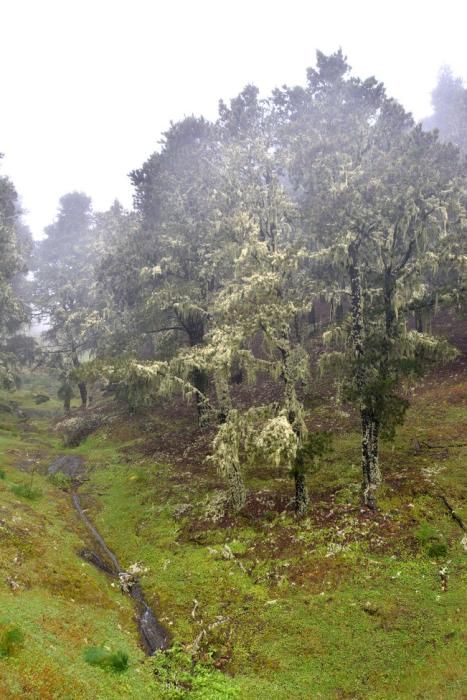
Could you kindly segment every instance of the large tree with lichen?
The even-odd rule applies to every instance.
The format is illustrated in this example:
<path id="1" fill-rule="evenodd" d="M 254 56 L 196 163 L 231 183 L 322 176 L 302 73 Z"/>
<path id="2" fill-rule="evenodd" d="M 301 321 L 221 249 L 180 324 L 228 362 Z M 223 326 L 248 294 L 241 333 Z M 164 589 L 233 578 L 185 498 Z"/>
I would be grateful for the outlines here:
<path id="1" fill-rule="evenodd" d="M 347 397 L 358 405 L 361 420 L 362 444 L 363 502 L 370 508 L 376 508 L 376 490 L 381 480 L 378 455 L 381 432 L 391 433 L 395 424 L 401 420 L 407 404 L 397 391 L 402 377 L 413 371 L 420 372 L 425 363 L 449 354 L 444 342 L 408 329 L 408 312 L 422 292 L 426 271 L 439 263 L 453 234 L 464 225 L 460 161 L 454 147 L 440 143 L 435 133 L 425 133 L 398 104 L 386 97 L 383 86 L 372 78 L 363 81 L 350 75 L 350 69 L 342 52 L 329 56 L 318 53 L 317 69 L 309 69 L 307 88 L 276 91 L 275 98 L 289 152 L 289 172 L 303 211 L 303 241 L 310 250 L 310 271 L 348 311 L 344 321 L 330 330 L 326 337 L 335 346 L 322 362 L 340 369 Z"/>
<path id="2" fill-rule="evenodd" d="M 43 334 L 46 341 L 43 351 L 50 364 L 60 367 L 64 376 L 68 377 L 72 369 L 77 369 L 80 365 L 83 352 L 89 348 L 88 330 L 92 322 L 90 315 L 92 304 L 92 290 L 94 283 L 94 265 L 95 255 L 93 245 L 94 240 L 93 217 L 90 198 L 79 192 L 65 194 L 60 200 L 56 220 L 45 228 L 45 237 L 36 244 L 34 265 L 35 269 L 33 302 L 49 328 Z M 86 384 L 80 380 L 79 389 L 82 405 L 86 406 L 88 398 Z"/>
<path id="3" fill-rule="evenodd" d="M 227 219 L 223 220 L 222 213 L 228 210 L 228 193 L 223 186 L 225 173 L 220 146 L 215 126 L 203 119 L 191 117 L 173 125 L 165 135 L 161 150 L 153 154 L 143 166 L 131 175 L 136 189 L 135 201 L 141 224 L 140 234 L 152 249 L 149 258 L 141 261 L 140 273 L 148 288 L 145 301 L 147 312 L 152 317 L 152 328 L 147 329 L 154 334 L 168 334 L 175 339 L 174 347 L 202 347 L 209 324 L 210 304 L 213 297 L 230 273 L 231 261 L 229 234 Z M 192 382 L 198 390 L 197 396 L 206 393 L 208 377 L 200 368 L 193 368 Z M 200 424 L 205 420 L 205 403 L 197 400 Z"/>
<path id="4" fill-rule="evenodd" d="M 16 380 L 16 365 L 19 358 L 18 348 L 12 345 L 13 337 L 18 330 L 28 319 L 28 311 L 19 291 L 19 281 L 26 269 L 26 260 L 30 251 L 30 233 L 21 223 L 16 191 L 10 180 L 4 176 L 0 176 L 0 183 L 0 386 L 13 387 Z"/>

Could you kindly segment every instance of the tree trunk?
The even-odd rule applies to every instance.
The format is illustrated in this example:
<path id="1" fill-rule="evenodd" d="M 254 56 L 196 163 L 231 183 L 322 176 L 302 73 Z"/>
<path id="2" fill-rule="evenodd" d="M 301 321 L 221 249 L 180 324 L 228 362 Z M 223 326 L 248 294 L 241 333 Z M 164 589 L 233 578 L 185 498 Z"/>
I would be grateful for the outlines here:
<path id="1" fill-rule="evenodd" d="M 300 471 L 294 471 L 295 491 L 295 510 L 297 517 L 304 517 L 307 513 L 309 501 L 308 491 L 306 485 L 305 474 Z"/>
<path id="2" fill-rule="evenodd" d="M 430 307 L 426 307 L 415 309 L 415 327 L 418 333 L 426 333 L 431 334 L 432 312 Z"/>
<path id="3" fill-rule="evenodd" d="M 239 461 L 233 460 L 228 471 L 227 475 L 229 486 L 229 492 L 230 498 L 234 511 L 238 512 L 245 506 L 246 500 L 246 490 L 242 476 Z"/>
<path id="4" fill-rule="evenodd" d="M 232 407 L 231 397 L 227 375 L 228 370 L 226 368 L 225 375 L 222 371 L 216 372 L 214 377 L 218 407 L 218 423 L 221 424 L 225 423 Z"/>
<path id="5" fill-rule="evenodd" d="M 423 330 L 424 323 L 423 325 L 423 319 L 422 310 L 418 308 L 416 308 L 414 313 L 415 317 L 415 328 L 417 332 L 421 333 L 425 332 Z"/>
<path id="6" fill-rule="evenodd" d="M 197 390 L 195 397 L 199 427 L 205 427 L 208 422 L 208 418 L 209 404 L 206 397 L 206 394 L 208 386 L 208 377 L 206 372 L 196 368 L 192 373 L 191 378 L 193 385 Z"/>
<path id="7" fill-rule="evenodd" d="M 67 415 L 70 413 L 71 403 L 71 396 L 66 395 L 64 398 L 63 405 L 65 415 Z"/>
<path id="8" fill-rule="evenodd" d="M 87 406 L 88 397 L 86 384 L 83 382 L 78 382 L 78 386 L 81 399 L 82 406 L 85 407 Z M 74 367 L 77 368 L 81 365 L 80 364 L 76 348 L 73 343 L 72 345 L 71 353 L 72 357 L 72 362 Z"/>
<path id="9" fill-rule="evenodd" d="M 362 450 L 362 500 L 364 505 L 372 510 L 377 510 L 376 492 L 381 482 L 381 476 L 379 466 L 379 423 L 371 413 L 366 410 L 361 410 Z"/>
<path id="10" fill-rule="evenodd" d="M 306 429 L 297 415 L 295 408 L 297 400 L 295 387 L 292 375 L 290 369 L 290 353 L 288 347 L 289 339 L 285 335 L 283 344 L 279 349 L 281 354 L 282 366 L 282 377 L 284 384 L 285 404 L 287 408 L 287 418 L 297 438 L 299 447 L 302 443 Z M 305 474 L 302 468 L 296 463 L 292 468 L 295 484 L 295 493 L 294 506 L 297 517 L 303 517 L 307 514 L 309 500 Z"/>
<path id="11" fill-rule="evenodd" d="M 361 283 L 361 276 L 358 259 L 358 246 L 353 242 L 349 247 L 349 270 L 351 293 L 351 310 L 352 326 L 351 335 L 357 364 L 356 369 L 356 383 L 360 399 L 361 433 L 362 500 L 364 505 L 373 510 L 377 510 L 376 492 L 381 480 L 379 465 L 379 422 L 367 405 L 365 368 L 364 363 L 364 334 L 363 311 L 363 297 Z M 393 319 L 389 311 L 385 322 L 392 324 Z"/>
<path id="12" fill-rule="evenodd" d="M 394 334 L 397 317 L 395 302 L 396 279 L 391 268 L 386 268 L 384 274 L 384 298 L 385 320 L 385 327 L 387 340 L 388 339 L 392 338 Z"/>
<path id="13" fill-rule="evenodd" d="M 203 369 L 196 369 L 192 371 L 191 380 L 193 385 L 197 390 L 195 397 L 199 427 L 205 427 L 208 422 L 208 417 L 209 403 L 206 397 L 208 386 L 208 375 Z M 204 322 L 200 319 L 193 319 L 189 322 L 185 320 L 183 323 L 189 338 L 190 347 L 194 347 L 203 343 L 204 335 Z"/>

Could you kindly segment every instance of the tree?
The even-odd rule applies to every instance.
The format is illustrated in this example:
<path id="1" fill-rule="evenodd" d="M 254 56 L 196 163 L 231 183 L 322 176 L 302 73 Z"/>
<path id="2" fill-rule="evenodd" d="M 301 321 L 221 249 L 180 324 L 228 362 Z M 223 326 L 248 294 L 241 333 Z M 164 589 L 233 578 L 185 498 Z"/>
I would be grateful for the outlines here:
<path id="1" fill-rule="evenodd" d="M 151 249 L 148 259 L 142 262 L 143 277 L 150 288 L 146 300 L 154 325 L 149 330 L 154 333 L 169 333 L 177 339 L 175 346 L 201 347 L 210 322 L 209 309 L 212 298 L 229 276 L 232 263 L 232 237 L 222 213 L 228 212 L 229 196 L 225 188 L 225 168 L 215 126 L 202 119 L 191 117 L 171 126 L 164 138 L 161 151 L 152 155 L 142 168 L 131 175 L 136 189 L 135 204 L 141 220 L 141 235 L 148 243 L 144 246 Z M 208 377 L 200 368 L 194 366 L 191 379 L 198 392 L 196 393 L 199 424 L 205 422 L 207 405 L 200 397 L 207 395 Z"/>
<path id="2" fill-rule="evenodd" d="M 306 440 L 306 430 L 303 407 L 297 396 L 297 384 L 305 380 L 308 372 L 308 360 L 306 352 L 295 332 L 295 320 L 310 303 L 306 297 L 307 285 L 299 270 L 300 251 L 291 245 L 293 224 L 298 220 L 295 209 L 281 183 L 281 168 L 275 145 L 274 123 L 269 104 L 258 100 L 258 91 L 250 85 L 228 106 L 221 104 L 220 117 L 228 182 L 225 191 L 232 193 L 229 202 L 229 222 L 239 247 L 232 279 L 227 279 L 214 297 L 211 307 L 211 331 L 202 350 L 194 353 L 194 360 L 202 363 L 205 370 L 213 374 L 222 424 L 214 441 L 212 458 L 229 484 L 229 496 L 235 510 L 240 510 L 246 502 L 246 492 L 241 472 L 243 463 L 259 451 L 269 462 L 289 468 L 295 479 L 295 509 L 300 516 L 306 512 L 308 497 L 305 482 L 305 462 L 297 457 Z M 229 381 L 233 365 L 240 366 L 252 380 L 259 369 L 268 371 L 283 384 L 283 399 L 279 404 L 254 406 L 245 411 L 232 407 L 229 388 Z M 262 357 L 255 352 L 254 339 L 262 338 Z"/>
<path id="3" fill-rule="evenodd" d="M 444 67 L 439 74 L 437 85 L 432 93 L 433 114 L 424 120 L 423 124 L 426 130 L 438 129 L 442 140 L 450 142 L 459 148 L 463 153 L 467 155 L 467 91 L 460 77 L 455 77 L 449 67 Z"/>
<path id="4" fill-rule="evenodd" d="M 303 212 L 304 241 L 310 253 L 310 271 L 330 298 L 337 298 L 348 310 L 348 319 L 327 334 L 336 349 L 324 362 L 342 370 L 347 397 L 356 402 L 360 413 L 362 438 L 362 494 L 365 505 L 376 509 L 376 490 L 381 480 L 378 455 L 381 431 L 390 433 L 403 416 L 406 403 L 396 392 L 402 376 L 412 371 L 421 371 L 423 364 L 446 353 L 446 346 L 432 338 L 407 330 L 407 312 L 420 290 L 424 269 L 437 263 L 451 232 L 463 225 L 461 167 L 454 147 L 440 143 L 434 133 L 424 134 L 399 105 L 385 96 L 384 88 L 373 77 L 364 81 L 350 76 L 350 69 L 342 52 L 327 57 L 318 52 L 318 67 L 308 71 L 308 87 L 302 92 L 285 88 L 275 96 L 279 113 L 286 125 L 285 131 L 290 157 L 289 171 Z"/>
<path id="5" fill-rule="evenodd" d="M 81 365 L 80 356 L 88 345 L 87 333 L 89 329 L 89 313 L 92 306 L 93 268 L 93 218 L 90 198 L 82 193 L 75 192 L 64 195 L 60 200 L 56 221 L 45 229 L 46 237 L 37 243 L 36 248 L 34 303 L 47 322 L 49 327 L 44 336 L 50 344 L 44 351 L 50 355 L 58 354 L 63 371 L 69 372 L 70 366 L 76 369 Z M 86 407 L 88 398 L 86 384 L 80 380 L 79 389 L 82 405 Z"/>
<path id="6" fill-rule="evenodd" d="M 17 376 L 15 367 L 20 354 L 15 355 L 14 336 L 23 323 L 27 322 L 29 314 L 26 304 L 21 298 L 21 280 L 26 270 L 26 262 L 30 248 L 30 234 L 27 228 L 21 223 L 17 195 L 13 185 L 7 177 L 1 175 L 0 180 L 0 385 L 11 388 L 15 385 Z"/>

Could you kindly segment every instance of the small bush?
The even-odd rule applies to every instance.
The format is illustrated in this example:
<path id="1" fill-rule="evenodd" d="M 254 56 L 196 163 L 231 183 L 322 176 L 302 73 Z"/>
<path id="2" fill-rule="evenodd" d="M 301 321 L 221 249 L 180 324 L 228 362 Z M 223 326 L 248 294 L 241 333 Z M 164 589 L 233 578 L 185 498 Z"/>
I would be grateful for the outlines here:
<path id="1" fill-rule="evenodd" d="M 0 469 L 0 479 L 3 480 L 6 478 L 6 474 L 4 470 L 2 469 Z"/>
<path id="2" fill-rule="evenodd" d="M 426 545 L 430 542 L 434 540 L 438 539 L 439 535 L 438 531 L 431 525 L 426 522 L 422 522 L 419 526 L 415 534 L 417 539 L 422 545 Z"/>
<path id="3" fill-rule="evenodd" d="M 435 541 L 430 544 L 427 548 L 427 553 L 429 557 L 436 558 L 446 557 L 448 550 L 447 545 L 443 542 L 439 541 Z"/>
<path id="4" fill-rule="evenodd" d="M 64 474 L 61 472 L 56 472 L 56 473 L 49 475 L 48 479 L 53 485 L 62 490 L 67 491 L 71 489 L 72 483 L 72 478 L 68 475 Z"/>
<path id="5" fill-rule="evenodd" d="M 448 551 L 448 548 L 441 535 L 433 526 L 426 522 L 422 522 L 415 533 L 417 539 L 422 546 L 429 557 L 438 558 L 446 556 Z"/>
<path id="6" fill-rule="evenodd" d="M 126 671 L 128 668 L 128 664 L 129 658 L 127 653 L 121 650 L 114 652 L 112 652 L 101 645 L 101 647 L 89 647 L 84 653 L 84 660 L 91 665 L 119 673 Z"/>
<path id="7" fill-rule="evenodd" d="M 182 700 L 187 697 L 202 700 L 234 700 L 239 697 L 238 692 L 231 679 L 213 667 L 204 663 L 196 662 L 194 658 L 184 650 L 182 646 L 177 644 L 163 652 L 157 652 L 154 658 L 154 672 L 157 679 L 165 689 L 164 697 L 168 700 Z"/>
<path id="8" fill-rule="evenodd" d="M 16 496 L 28 499 L 29 500 L 36 500 L 42 496 L 42 491 L 28 484 L 16 484 L 11 487 L 11 490 Z"/>
<path id="9" fill-rule="evenodd" d="M 0 633 L 0 658 L 10 657 L 21 648 L 24 638 L 22 631 L 17 627 L 12 627 Z"/>

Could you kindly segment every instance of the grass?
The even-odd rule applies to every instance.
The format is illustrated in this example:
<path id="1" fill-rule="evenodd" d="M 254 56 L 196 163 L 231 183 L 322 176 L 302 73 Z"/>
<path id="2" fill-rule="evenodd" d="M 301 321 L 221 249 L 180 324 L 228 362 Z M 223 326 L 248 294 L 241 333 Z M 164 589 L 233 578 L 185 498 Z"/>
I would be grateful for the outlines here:
<path id="1" fill-rule="evenodd" d="M 127 670 L 129 659 L 128 655 L 125 651 L 119 650 L 112 652 L 110 648 L 101 646 L 99 647 L 91 647 L 87 648 L 84 654 L 84 658 L 87 663 L 93 666 L 97 666 L 105 670 L 110 670 L 117 673 L 121 673 Z"/>
<path id="2" fill-rule="evenodd" d="M 207 501 L 220 483 L 207 467 L 162 462 L 137 450 L 149 431 L 150 415 L 99 432 L 68 453 L 81 454 L 87 462 L 89 480 L 79 489 L 86 511 L 125 567 L 140 561 L 148 570 L 141 579 L 145 594 L 176 644 L 171 652 L 147 660 L 139 647 L 130 601 L 111 585 L 112 581 L 76 556 L 86 540 L 61 482 L 45 478 L 46 466 L 53 455 L 65 452 L 48 428 L 53 401 L 31 406 L 37 434 L 22 429 L 20 420 L 9 415 L 0 433 L 4 478 L 0 483 L 0 610 L 8 610 L 8 619 L 0 621 L 0 629 L 20 629 L 24 639 L 9 657 L 0 659 L 0 696 L 7 698 L 177 698 L 281 700 L 352 698 L 365 700 L 420 699 L 459 700 L 465 696 L 466 631 L 461 612 L 466 606 L 465 553 L 460 541 L 462 534 L 439 497 L 442 492 L 465 519 L 465 448 L 452 446 L 461 442 L 467 419 L 467 378 L 458 377 L 422 387 L 393 443 L 382 446 L 385 483 L 380 496 L 381 512 L 374 517 L 359 511 L 358 435 L 350 425 L 335 436 L 332 452 L 323 457 L 320 470 L 309 478 L 311 505 L 309 518 L 298 524 L 285 506 L 294 484 L 266 469 L 251 472 L 247 484 L 252 495 L 245 515 L 216 521 L 207 516 Z M 12 491 L 12 486 L 29 484 L 25 453 L 34 453 L 35 485 L 44 495 L 34 501 Z M 111 657 L 123 666 L 128 655 L 125 673 L 102 673 L 102 668 L 112 669 Z M 153 430 L 171 430 L 157 414 Z M 440 569 L 447 568 L 447 591 L 443 587 Z M 31 379 L 30 394 L 40 391 Z M 45 384 L 40 390 L 53 396 Z"/>
<path id="3" fill-rule="evenodd" d="M 17 627 L 10 627 L 0 632 L 0 658 L 10 657 L 21 648 L 24 638 L 22 631 Z"/>

